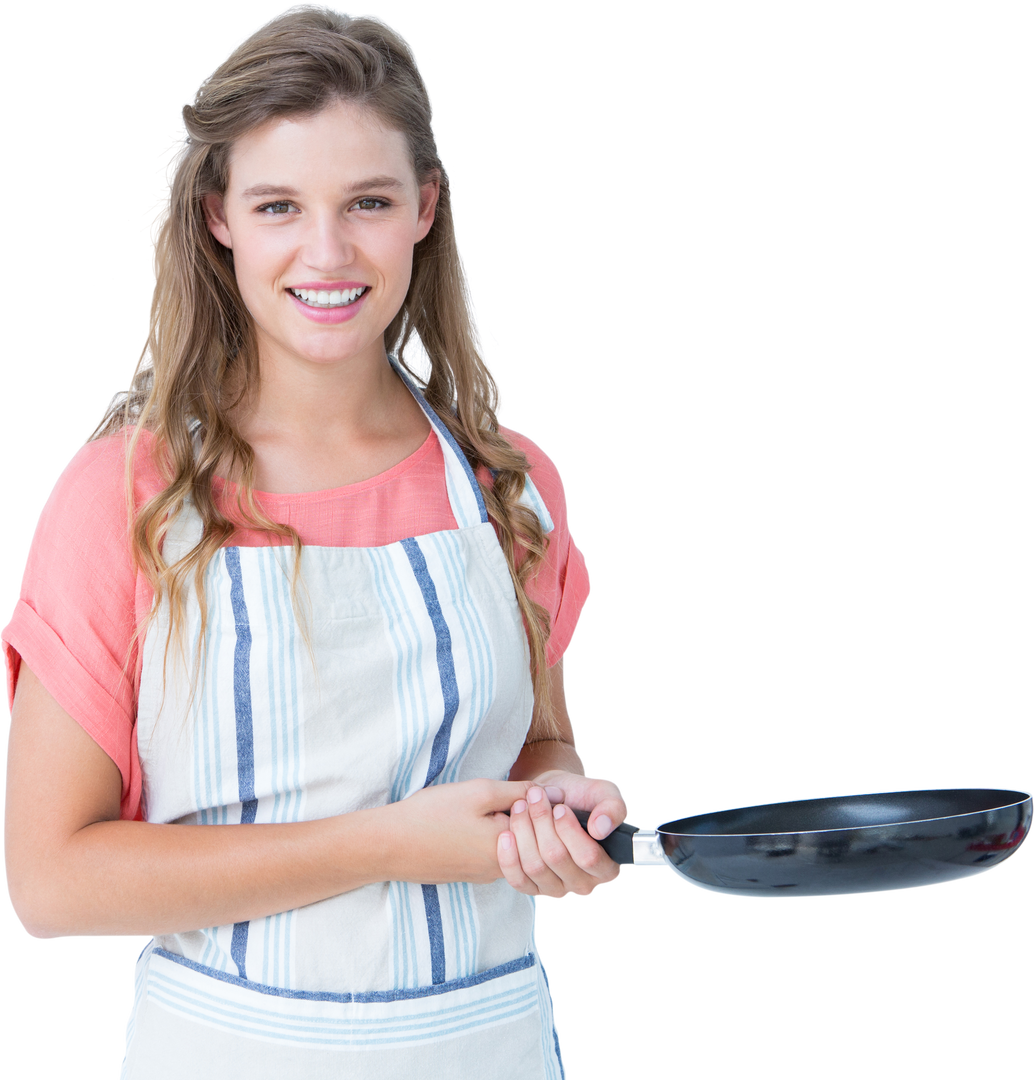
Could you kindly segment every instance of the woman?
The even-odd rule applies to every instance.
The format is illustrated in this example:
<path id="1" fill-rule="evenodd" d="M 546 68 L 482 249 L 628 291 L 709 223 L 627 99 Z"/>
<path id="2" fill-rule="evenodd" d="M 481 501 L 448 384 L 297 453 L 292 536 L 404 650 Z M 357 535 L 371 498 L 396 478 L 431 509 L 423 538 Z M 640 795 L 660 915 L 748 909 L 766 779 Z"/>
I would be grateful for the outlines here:
<path id="1" fill-rule="evenodd" d="M 474 347 L 450 218 L 448 184 L 434 147 L 427 96 L 406 45 L 378 23 L 302 8 L 259 30 L 208 80 L 184 115 L 188 133 L 159 242 L 148 363 L 59 482 L 38 529 L 16 615 L 4 633 L 13 695 L 8 802 L 8 876 L 15 908 L 33 934 L 156 933 L 140 960 L 125 1076 L 446 1075 L 561 1076 L 549 997 L 532 940 L 533 895 L 588 891 L 617 872 L 597 844 L 626 812 L 616 786 L 583 777 L 564 703 L 561 656 L 588 588 L 582 561 L 567 532 L 559 478 L 533 443 L 496 427 L 493 384 Z M 423 390 L 403 360 L 415 333 L 431 361 Z M 588 835 L 570 810 L 590 811 Z"/>

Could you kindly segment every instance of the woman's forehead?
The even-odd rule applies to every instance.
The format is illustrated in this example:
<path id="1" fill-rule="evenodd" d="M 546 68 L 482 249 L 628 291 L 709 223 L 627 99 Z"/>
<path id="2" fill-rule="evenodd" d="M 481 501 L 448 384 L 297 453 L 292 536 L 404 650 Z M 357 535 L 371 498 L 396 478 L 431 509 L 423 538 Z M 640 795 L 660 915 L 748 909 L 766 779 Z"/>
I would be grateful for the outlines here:
<path id="1" fill-rule="evenodd" d="M 316 113 L 274 118 L 248 132 L 235 141 L 229 155 L 229 187 L 240 190 L 264 184 L 282 187 L 333 179 L 344 181 L 365 177 L 377 177 L 415 184 L 410 152 L 404 134 L 387 127 L 373 111 L 338 99 Z"/>

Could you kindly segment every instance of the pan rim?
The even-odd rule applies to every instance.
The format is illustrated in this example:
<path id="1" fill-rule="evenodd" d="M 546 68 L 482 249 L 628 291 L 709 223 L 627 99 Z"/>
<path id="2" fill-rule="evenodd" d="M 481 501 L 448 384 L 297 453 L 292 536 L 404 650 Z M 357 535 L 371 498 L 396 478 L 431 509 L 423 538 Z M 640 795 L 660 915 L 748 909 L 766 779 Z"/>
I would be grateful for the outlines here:
<path id="1" fill-rule="evenodd" d="M 800 828 L 774 833 L 684 833 L 666 832 L 664 825 L 727 810 L 742 810 L 752 807 L 775 806 L 784 802 L 809 802 L 818 799 L 839 798 L 852 795 L 886 795 L 897 792 L 956 792 L 960 791 L 1011 792 L 1018 796 L 1015 801 L 1005 802 L 993 810 L 1004 810 L 1034 800 L 1034 792 L 1028 787 L 1021 787 L 1011 784 L 932 784 L 907 787 L 876 787 L 857 792 L 833 792 L 823 795 L 797 795 L 779 799 L 764 799 L 759 802 L 739 802 L 735 806 L 717 807 L 711 810 L 696 810 L 692 813 L 677 814 L 671 818 L 665 818 L 654 826 L 654 831 L 665 836 L 724 837 L 747 836 L 809 836 L 821 833 L 855 833 L 872 828 L 895 828 L 900 825 L 916 825 L 931 821 L 942 821 L 949 818 L 967 818 L 973 814 L 989 813 L 989 810 L 972 810 L 965 813 L 940 814 L 932 818 L 918 818 L 907 821 L 865 825 L 840 825 L 828 828 Z"/>

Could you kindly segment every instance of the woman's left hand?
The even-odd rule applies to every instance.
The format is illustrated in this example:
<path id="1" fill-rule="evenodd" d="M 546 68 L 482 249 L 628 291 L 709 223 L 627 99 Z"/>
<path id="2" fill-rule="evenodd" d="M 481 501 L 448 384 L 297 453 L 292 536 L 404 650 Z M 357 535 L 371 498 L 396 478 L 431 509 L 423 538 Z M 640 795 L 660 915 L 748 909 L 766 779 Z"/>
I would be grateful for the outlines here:
<path id="1" fill-rule="evenodd" d="M 602 839 L 624 820 L 626 808 L 617 786 L 608 781 L 591 779 L 574 773 L 551 770 L 536 777 L 526 799 L 518 800 L 511 809 L 509 829 L 498 838 L 499 867 L 510 885 L 518 891 L 532 895 L 561 896 L 569 892 L 585 895 L 602 882 L 613 880 L 618 875 L 618 867 L 606 854 L 593 837 Z M 573 809 L 590 811 L 589 832 L 585 831 L 573 813 Z"/>

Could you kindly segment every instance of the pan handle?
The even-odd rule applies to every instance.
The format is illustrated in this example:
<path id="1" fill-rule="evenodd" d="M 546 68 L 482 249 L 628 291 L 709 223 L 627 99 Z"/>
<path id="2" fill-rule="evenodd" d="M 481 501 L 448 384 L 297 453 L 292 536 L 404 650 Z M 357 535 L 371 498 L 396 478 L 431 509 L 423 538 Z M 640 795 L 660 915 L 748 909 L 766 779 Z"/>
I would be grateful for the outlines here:
<path id="1" fill-rule="evenodd" d="M 622 823 L 601 841 L 597 842 L 616 864 L 630 864 L 634 863 L 633 846 L 633 837 L 640 829 L 627 823 Z M 586 831 L 590 812 L 578 810 L 571 810 Z"/>

